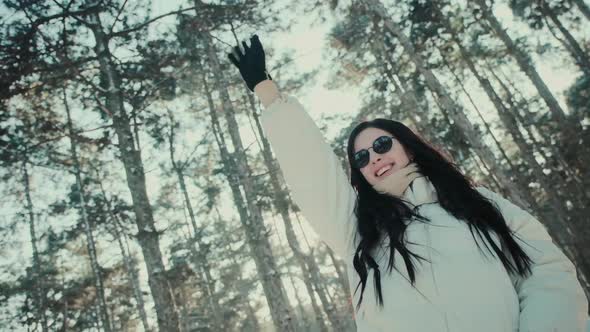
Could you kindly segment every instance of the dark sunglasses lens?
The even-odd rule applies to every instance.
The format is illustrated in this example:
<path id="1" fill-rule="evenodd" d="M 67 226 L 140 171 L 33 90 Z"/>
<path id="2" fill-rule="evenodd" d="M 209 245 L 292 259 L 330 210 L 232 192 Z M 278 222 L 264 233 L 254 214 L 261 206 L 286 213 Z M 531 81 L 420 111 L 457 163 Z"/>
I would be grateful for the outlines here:
<path id="1" fill-rule="evenodd" d="M 367 165 L 369 160 L 369 155 L 368 150 L 363 149 L 354 154 L 353 166 L 357 168 L 361 168 Z"/>
<path id="2" fill-rule="evenodd" d="M 381 154 L 385 153 L 391 149 L 392 145 L 392 137 L 383 136 L 374 141 L 373 148 L 375 152 Z"/>

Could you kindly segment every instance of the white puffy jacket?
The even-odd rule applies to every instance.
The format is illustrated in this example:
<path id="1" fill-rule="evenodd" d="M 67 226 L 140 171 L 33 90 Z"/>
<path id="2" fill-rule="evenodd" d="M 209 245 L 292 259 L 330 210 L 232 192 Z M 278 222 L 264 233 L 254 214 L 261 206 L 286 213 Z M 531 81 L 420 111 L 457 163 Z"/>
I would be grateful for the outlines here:
<path id="1" fill-rule="evenodd" d="M 372 255 L 380 266 L 384 307 L 380 308 L 376 303 L 371 268 L 360 309 L 355 318 L 358 331 L 450 332 L 555 332 L 585 332 L 588 303 L 582 288 L 578 282 L 574 265 L 552 241 L 544 226 L 531 215 L 495 193 L 479 186 L 479 192 L 495 202 L 509 225 L 526 243 L 518 242 L 533 261 L 532 274 L 528 279 L 511 278 L 499 260 L 483 256 L 466 224 L 457 220 L 436 203 L 421 205 L 419 213 L 431 219 L 431 223 L 412 222 L 407 229 L 408 249 L 432 262 L 415 261 L 416 275 L 416 288 L 411 286 L 403 260 L 396 251 L 395 268 L 390 274 L 386 269 L 389 252 L 386 239 L 380 250 Z M 321 132 L 295 97 L 282 95 L 263 111 L 261 121 L 295 201 L 319 236 L 346 261 L 350 290 L 355 291 L 359 278 L 351 263 L 358 243 L 353 243 L 353 236 L 356 231 L 356 218 L 353 212 L 356 196 L 338 159 L 324 139 Z M 411 187 L 404 193 L 405 199 L 416 205 L 436 200 L 436 191 L 425 176 L 413 181 Z M 353 297 L 353 305 L 357 305 L 360 289 Z"/>

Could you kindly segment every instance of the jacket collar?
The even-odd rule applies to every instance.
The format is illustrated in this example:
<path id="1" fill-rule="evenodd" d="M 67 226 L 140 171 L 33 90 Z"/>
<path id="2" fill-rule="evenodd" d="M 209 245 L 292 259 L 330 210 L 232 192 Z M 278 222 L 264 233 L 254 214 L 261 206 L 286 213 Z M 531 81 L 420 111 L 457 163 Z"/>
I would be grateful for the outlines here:
<path id="1" fill-rule="evenodd" d="M 412 208 L 422 205 L 422 204 L 433 203 L 438 201 L 437 193 L 435 188 L 429 179 L 425 176 L 421 176 L 413 180 L 405 191 L 402 197 Z"/>

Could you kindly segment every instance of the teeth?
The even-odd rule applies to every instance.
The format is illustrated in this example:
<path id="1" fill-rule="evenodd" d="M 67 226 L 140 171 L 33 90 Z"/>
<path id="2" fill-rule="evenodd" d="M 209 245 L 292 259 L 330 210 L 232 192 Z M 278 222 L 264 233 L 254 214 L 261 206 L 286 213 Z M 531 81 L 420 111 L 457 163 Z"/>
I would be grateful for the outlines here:
<path id="1" fill-rule="evenodd" d="M 392 168 L 393 165 L 391 164 L 386 166 L 385 166 L 378 170 L 377 172 L 377 176 L 380 176 L 387 171 Z"/>

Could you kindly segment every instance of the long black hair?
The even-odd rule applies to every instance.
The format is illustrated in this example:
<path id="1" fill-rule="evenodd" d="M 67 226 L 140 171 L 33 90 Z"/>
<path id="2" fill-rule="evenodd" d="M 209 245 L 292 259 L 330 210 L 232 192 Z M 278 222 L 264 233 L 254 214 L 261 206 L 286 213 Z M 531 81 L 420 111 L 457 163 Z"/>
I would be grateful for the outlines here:
<path id="1" fill-rule="evenodd" d="M 396 249 L 403 259 L 413 287 L 415 282 L 415 270 L 410 256 L 420 259 L 425 259 L 408 250 L 405 245 L 404 234 L 407 225 L 404 221 L 412 219 L 416 221 L 427 222 L 428 218 L 419 215 L 416 209 L 411 209 L 399 198 L 390 195 L 378 193 L 366 180 L 359 169 L 352 167 L 355 140 L 359 133 L 369 127 L 378 128 L 386 131 L 396 138 L 417 165 L 420 172 L 430 180 L 436 190 L 440 206 L 456 218 L 467 223 L 478 248 L 483 252 L 474 234 L 474 228 L 481 240 L 483 234 L 508 272 L 524 276 L 531 273 L 530 268 L 532 261 L 513 238 L 512 233 L 498 208 L 476 190 L 473 182 L 461 173 L 456 164 L 403 124 L 397 121 L 379 118 L 371 121 L 362 122 L 353 129 L 348 139 L 347 152 L 351 173 L 351 183 L 358 193 L 354 212 L 358 220 L 356 236 L 361 237 L 353 259 L 353 266 L 361 278 L 354 292 L 362 285 L 357 311 L 361 304 L 368 274 L 367 267 L 374 269 L 374 283 L 378 304 L 383 307 L 383 297 L 381 291 L 379 267 L 371 255 L 383 236 L 389 236 L 390 246 L 388 270 L 390 274 L 394 266 L 394 254 Z M 497 234 L 503 246 L 511 253 L 513 263 L 490 237 L 490 230 Z M 483 241 L 487 249 L 491 253 L 486 241 Z"/>

